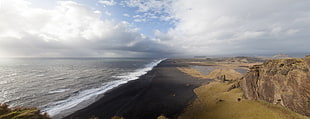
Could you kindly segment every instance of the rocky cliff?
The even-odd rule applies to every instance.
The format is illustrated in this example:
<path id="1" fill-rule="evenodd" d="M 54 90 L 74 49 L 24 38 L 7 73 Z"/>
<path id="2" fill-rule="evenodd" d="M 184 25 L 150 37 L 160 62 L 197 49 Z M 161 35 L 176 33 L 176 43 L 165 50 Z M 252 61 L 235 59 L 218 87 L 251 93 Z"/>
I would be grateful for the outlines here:
<path id="1" fill-rule="evenodd" d="M 247 73 L 243 78 L 241 82 L 241 86 L 244 92 L 245 97 L 249 99 L 258 100 L 263 100 L 271 103 L 283 105 L 283 106 L 303 115 L 310 117 L 310 56 L 303 58 L 279 59 L 271 60 L 266 62 L 261 65 L 256 65 L 250 68 L 250 69 Z"/>

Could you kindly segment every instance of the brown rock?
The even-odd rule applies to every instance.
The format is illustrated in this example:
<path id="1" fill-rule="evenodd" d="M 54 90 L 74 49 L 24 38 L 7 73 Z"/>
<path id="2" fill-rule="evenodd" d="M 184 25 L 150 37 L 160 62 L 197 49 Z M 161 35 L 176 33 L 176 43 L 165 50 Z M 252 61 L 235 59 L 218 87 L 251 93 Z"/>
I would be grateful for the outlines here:
<path id="1" fill-rule="evenodd" d="M 256 65 L 250 68 L 250 69 L 241 82 L 241 86 L 244 91 L 246 98 L 256 100 L 263 100 L 272 103 L 276 104 L 280 104 L 296 112 L 306 116 L 310 117 L 310 71 L 309 73 L 310 65 L 310 57 L 308 56 L 305 58 L 277 59 L 268 61 L 261 65 Z"/>

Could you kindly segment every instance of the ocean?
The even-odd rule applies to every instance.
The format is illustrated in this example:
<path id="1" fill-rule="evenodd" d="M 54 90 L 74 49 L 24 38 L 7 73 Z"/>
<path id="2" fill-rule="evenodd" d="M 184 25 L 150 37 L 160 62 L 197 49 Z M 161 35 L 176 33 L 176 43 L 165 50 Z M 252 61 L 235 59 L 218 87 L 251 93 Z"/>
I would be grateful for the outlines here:
<path id="1" fill-rule="evenodd" d="M 130 59 L 122 58 L 20 58 L 10 59 L 6 58 L 4 59 L 0 59 L 0 103 L 6 103 L 13 107 L 17 106 L 30 107 L 37 107 L 41 109 L 42 113 L 47 112 L 52 117 L 66 113 L 73 112 L 83 108 L 94 102 L 104 95 L 105 92 L 129 81 L 135 79 L 151 70 L 155 66 L 163 60 L 161 59 L 138 59 L 128 58 Z"/>

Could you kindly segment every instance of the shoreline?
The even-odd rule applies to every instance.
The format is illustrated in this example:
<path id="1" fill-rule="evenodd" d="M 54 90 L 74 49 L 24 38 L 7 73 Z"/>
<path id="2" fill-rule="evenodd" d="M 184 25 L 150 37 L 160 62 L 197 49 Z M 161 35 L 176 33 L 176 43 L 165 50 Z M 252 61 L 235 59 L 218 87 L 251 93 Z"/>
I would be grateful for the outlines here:
<path id="1" fill-rule="evenodd" d="M 63 118 L 63 119 L 80 118 L 87 119 L 91 117 L 98 117 L 101 119 L 109 119 L 114 116 L 123 117 L 127 119 L 154 119 L 161 115 L 163 115 L 169 118 L 177 118 L 183 111 L 196 97 L 196 95 L 193 90 L 201 85 L 202 83 L 207 81 L 198 80 L 178 70 L 177 67 L 182 67 L 182 66 L 175 64 L 173 60 L 168 59 L 163 61 L 156 66 L 150 71 L 146 74 L 141 76 L 136 80 L 130 81 L 125 84 L 119 86 L 105 93 L 103 97 L 92 104 Z"/>
<path id="2" fill-rule="evenodd" d="M 81 91 L 76 95 L 69 98 L 65 100 L 61 100 L 53 103 L 53 105 L 41 111 L 43 115 L 44 111 L 45 112 L 55 119 L 60 119 L 69 115 L 77 111 L 82 109 L 95 102 L 99 99 L 103 97 L 105 93 L 113 89 L 129 82 L 133 80 L 136 80 L 141 76 L 152 70 L 152 69 L 165 59 L 157 59 L 159 60 L 154 60 L 147 64 L 145 64 L 143 68 L 139 68 L 132 72 L 129 72 L 125 75 L 120 75 L 116 77 L 120 79 L 104 83 L 101 87 L 96 88 L 92 88 Z"/>

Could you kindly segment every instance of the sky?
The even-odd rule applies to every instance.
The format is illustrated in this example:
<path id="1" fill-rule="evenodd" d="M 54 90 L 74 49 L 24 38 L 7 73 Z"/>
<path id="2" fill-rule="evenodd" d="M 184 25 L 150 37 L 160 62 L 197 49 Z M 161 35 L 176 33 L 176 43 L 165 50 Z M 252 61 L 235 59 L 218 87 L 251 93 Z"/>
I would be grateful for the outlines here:
<path id="1" fill-rule="evenodd" d="M 258 56 L 262 56 L 278 54 L 287 54 L 292 55 L 309 53 L 310 35 L 310 0 L 0 0 L 0 57 L 180 57 L 203 56 L 239 56 L 243 55 Z"/>

